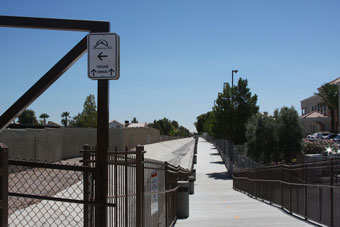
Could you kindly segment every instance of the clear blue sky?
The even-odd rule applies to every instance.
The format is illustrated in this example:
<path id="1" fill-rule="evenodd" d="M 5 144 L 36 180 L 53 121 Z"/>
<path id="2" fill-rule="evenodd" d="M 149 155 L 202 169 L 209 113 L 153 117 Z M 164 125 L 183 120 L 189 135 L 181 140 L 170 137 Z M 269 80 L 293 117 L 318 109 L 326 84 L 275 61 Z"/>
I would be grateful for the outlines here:
<path id="1" fill-rule="evenodd" d="M 165 117 L 178 122 L 193 131 L 196 116 L 211 110 L 213 103 L 225 82 L 231 83 L 231 69 L 239 69 L 234 79 L 247 78 L 252 92 L 257 94 L 260 110 L 272 113 L 274 109 L 284 106 L 294 106 L 300 113 L 300 100 L 311 96 L 319 86 L 340 76 L 340 1 L 308 0 L 286 0 L 282 1 L 268 0 L 210 0 L 199 0 L 87 1 L 72 1 L 68 0 L 48 1 L 39 0 L 29 1 L 1 0 L 0 15 L 97 20 L 104 20 L 111 22 L 111 31 L 119 34 L 121 38 L 121 78 L 117 81 L 110 81 L 110 120 L 116 119 L 121 122 L 135 117 L 141 122 L 148 122 Z M 0 28 L 0 66 L 1 70 L 0 83 L 0 115 L 86 34 L 77 32 Z M 96 93 L 97 83 L 87 78 L 87 54 L 74 65 L 48 90 L 29 107 L 36 111 L 37 116 L 45 112 L 51 115 L 49 119 L 59 123 L 61 113 L 68 110 L 73 116 L 82 111 L 82 106 L 87 95 Z"/>

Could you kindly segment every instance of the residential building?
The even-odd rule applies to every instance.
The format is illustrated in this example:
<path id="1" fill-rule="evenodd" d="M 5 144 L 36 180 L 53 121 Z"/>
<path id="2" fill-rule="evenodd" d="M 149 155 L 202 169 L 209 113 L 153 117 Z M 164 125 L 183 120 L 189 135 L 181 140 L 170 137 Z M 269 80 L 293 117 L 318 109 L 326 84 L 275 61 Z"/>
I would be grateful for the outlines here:
<path id="1" fill-rule="evenodd" d="M 111 121 L 109 123 L 109 128 L 116 128 L 120 129 L 124 128 L 124 125 L 119 122 L 115 120 Z"/>
<path id="2" fill-rule="evenodd" d="M 327 106 L 322 103 L 322 99 L 319 95 L 314 95 L 301 101 L 301 112 L 302 116 L 300 118 L 305 130 L 305 135 L 310 134 L 315 132 L 324 131 L 331 131 L 332 127 L 331 126 L 331 113 Z M 328 83 L 332 84 L 336 84 L 340 83 L 340 77 Z M 334 122 L 335 128 L 337 128 L 338 122 L 338 117 L 336 113 Z"/>

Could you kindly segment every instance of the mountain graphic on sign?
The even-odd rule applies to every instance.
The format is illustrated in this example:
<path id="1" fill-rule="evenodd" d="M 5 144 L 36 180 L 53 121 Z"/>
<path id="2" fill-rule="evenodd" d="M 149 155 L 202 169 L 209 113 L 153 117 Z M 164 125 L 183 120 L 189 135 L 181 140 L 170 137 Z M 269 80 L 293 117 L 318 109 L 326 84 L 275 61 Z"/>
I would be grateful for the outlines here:
<path id="1" fill-rule="evenodd" d="M 101 39 L 97 41 L 95 47 L 94 45 L 93 49 L 111 49 L 113 48 L 109 46 L 107 41 L 103 39 Z"/>

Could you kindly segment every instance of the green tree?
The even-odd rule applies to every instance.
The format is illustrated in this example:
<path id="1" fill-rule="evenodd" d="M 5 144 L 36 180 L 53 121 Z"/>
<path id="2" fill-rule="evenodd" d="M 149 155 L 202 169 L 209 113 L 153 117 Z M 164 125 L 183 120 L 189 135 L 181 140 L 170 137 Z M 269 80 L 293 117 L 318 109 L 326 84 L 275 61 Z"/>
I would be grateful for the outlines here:
<path id="1" fill-rule="evenodd" d="M 322 99 L 322 103 L 319 104 L 323 104 L 327 106 L 331 114 L 331 128 L 332 132 L 337 132 L 337 127 L 335 127 L 335 115 L 337 114 L 338 106 L 338 92 L 337 85 L 328 83 L 323 85 L 319 89 L 319 93 L 316 93 L 316 95 L 320 96 Z"/>
<path id="2" fill-rule="evenodd" d="M 279 144 L 278 142 L 278 147 L 282 156 L 284 160 L 289 161 L 293 158 L 295 158 L 298 153 L 302 151 L 303 128 L 301 124 L 299 116 L 296 110 L 292 107 L 288 108 L 289 107 L 282 107 L 278 115 L 277 120 L 277 133 Z"/>
<path id="3" fill-rule="evenodd" d="M 21 124 L 27 124 L 36 125 L 38 124 L 38 120 L 37 119 L 34 111 L 29 109 L 28 109 L 26 110 L 25 110 L 20 114 L 18 118 L 18 122 Z"/>
<path id="4" fill-rule="evenodd" d="M 179 125 L 177 121 L 173 120 L 171 123 L 175 129 L 179 128 Z"/>
<path id="5" fill-rule="evenodd" d="M 80 113 L 79 113 L 71 120 L 70 125 L 72 127 L 77 127 L 96 128 L 97 126 L 97 109 L 95 100 L 95 96 L 93 94 L 89 94 L 91 95 L 87 96 L 83 106 L 83 111 Z"/>
<path id="6" fill-rule="evenodd" d="M 138 121 L 135 116 L 131 122 L 132 123 L 138 123 Z"/>
<path id="7" fill-rule="evenodd" d="M 43 125 L 46 125 L 46 119 L 50 117 L 49 116 L 47 113 L 42 113 L 39 117 L 42 121 Z"/>
<path id="8" fill-rule="evenodd" d="M 278 162 L 283 160 L 289 163 L 302 149 L 302 145 L 303 131 L 298 114 L 294 108 L 282 107 L 280 111 L 276 110 L 274 117 L 270 117 L 258 114 L 254 116 L 247 122 L 246 129 L 246 137 L 247 141 L 246 145 L 247 151 L 247 156 L 256 161 L 265 164 L 267 164 L 273 161 Z"/>
<path id="9" fill-rule="evenodd" d="M 159 130 L 161 135 L 177 136 L 181 136 L 185 137 L 190 136 L 190 131 L 186 128 L 184 126 L 180 126 L 177 121 L 170 121 L 169 119 L 165 118 L 158 120 L 154 120 L 154 122 L 149 124 L 149 127 L 155 128 Z"/>
<path id="10" fill-rule="evenodd" d="M 155 119 L 153 123 L 149 124 L 150 127 L 155 128 L 159 130 L 161 135 L 174 135 L 172 134 L 173 130 L 173 127 L 170 120 L 166 118 L 161 119 L 156 121 Z"/>
<path id="11" fill-rule="evenodd" d="M 257 113 L 259 108 L 256 104 L 257 104 L 257 95 L 252 95 L 248 87 L 248 83 L 246 79 L 240 78 L 238 82 L 237 86 L 231 87 L 227 82 L 223 90 L 223 93 L 219 93 L 216 102 L 216 104 L 213 109 L 215 118 L 213 126 L 213 131 L 216 138 L 222 138 L 227 139 L 235 144 L 243 144 L 246 140 L 245 134 L 246 128 L 246 124 L 250 117 Z"/>
<path id="12" fill-rule="evenodd" d="M 254 160 L 258 162 L 265 163 L 269 163 L 272 161 L 277 161 L 281 159 L 278 150 L 278 140 L 276 131 L 276 127 L 275 120 L 271 117 L 266 116 L 264 115 L 258 114 L 251 117 L 246 126 L 247 151 L 247 156 Z"/>
<path id="13" fill-rule="evenodd" d="M 61 123 L 64 127 L 68 127 L 68 124 L 70 120 L 69 121 L 70 115 L 70 113 L 66 111 L 67 112 L 63 112 L 61 115 L 62 118 Z"/>
<path id="14" fill-rule="evenodd" d="M 204 114 L 200 115 L 196 118 L 198 120 L 195 122 L 195 126 L 198 134 L 206 133 L 210 136 L 214 137 L 213 128 L 215 118 L 213 110 Z"/>
<path id="15" fill-rule="evenodd" d="M 185 137 L 189 137 L 191 135 L 189 130 L 186 128 L 182 126 L 179 126 L 177 129 L 177 135 L 180 136 Z"/>

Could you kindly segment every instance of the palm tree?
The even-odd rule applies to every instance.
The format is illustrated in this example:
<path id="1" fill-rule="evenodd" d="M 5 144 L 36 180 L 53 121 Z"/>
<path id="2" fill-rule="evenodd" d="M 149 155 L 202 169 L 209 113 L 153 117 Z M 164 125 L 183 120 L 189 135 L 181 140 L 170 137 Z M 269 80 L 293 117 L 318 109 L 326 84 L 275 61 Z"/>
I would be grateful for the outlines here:
<path id="1" fill-rule="evenodd" d="M 47 113 L 43 113 L 38 117 L 43 120 L 43 125 L 46 125 L 46 119 L 50 117 L 49 116 Z"/>
<path id="2" fill-rule="evenodd" d="M 336 132 L 337 130 L 338 129 L 334 127 L 335 125 L 335 114 L 337 113 L 338 109 L 338 90 L 337 86 L 338 85 L 326 83 L 328 84 L 325 84 L 319 88 L 319 93 L 316 93 L 316 95 L 320 96 L 322 99 L 322 104 L 326 105 L 330 111 L 331 115 L 331 126 L 332 132 Z"/>
<path id="3" fill-rule="evenodd" d="M 63 119 L 62 118 L 61 122 L 66 128 L 68 126 L 69 118 L 70 113 L 66 111 L 65 113 L 64 111 L 61 115 L 61 116 Z"/>

